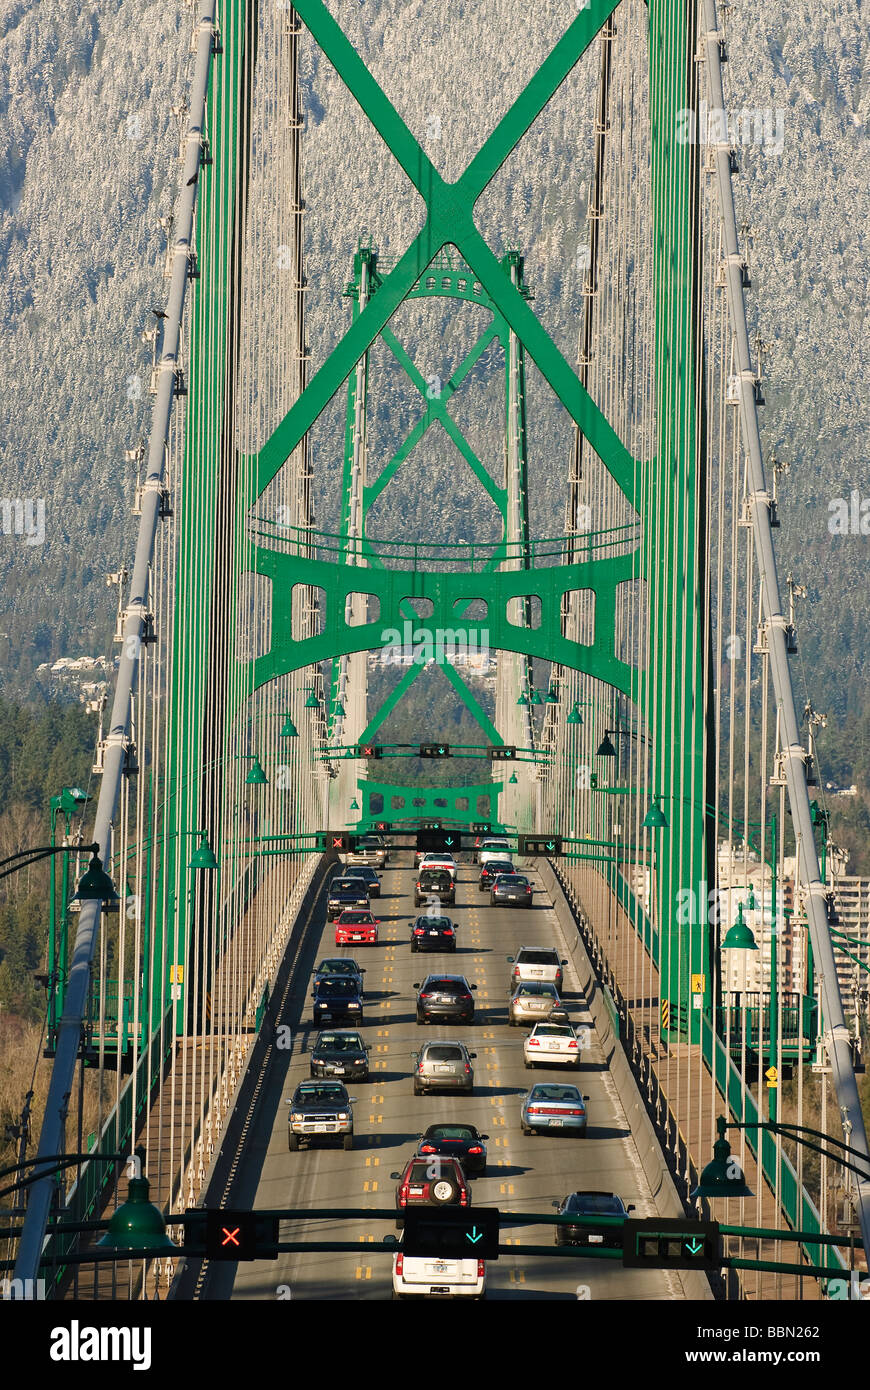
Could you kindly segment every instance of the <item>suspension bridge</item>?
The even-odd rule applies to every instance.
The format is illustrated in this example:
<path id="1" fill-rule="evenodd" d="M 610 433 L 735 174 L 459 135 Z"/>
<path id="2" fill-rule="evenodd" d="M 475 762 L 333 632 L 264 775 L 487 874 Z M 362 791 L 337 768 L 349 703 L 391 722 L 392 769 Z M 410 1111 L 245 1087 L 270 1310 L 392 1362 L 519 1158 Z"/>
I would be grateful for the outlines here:
<path id="1" fill-rule="evenodd" d="M 789 660 L 798 640 L 792 601 L 784 603 L 775 559 L 776 479 L 758 428 L 762 391 L 747 324 L 748 273 L 734 206 L 737 163 L 726 120 L 704 122 L 705 140 L 681 138 L 688 112 L 726 113 L 726 36 L 714 0 L 587 0 L 560 21 L 539 64 L 501 109 L 465 113 L 477 131 L 467 165 L 446 178 L 422 88 L 416 112 L 391 99 L 350 7 L 229 0 L 191 7 L 191 70 L 152 381 L 151 435 L 139 454 L 138 539 L 117 621 L 120 664 L 94 759 L 100 781 L 92 832 L 119 899 L 68 896 L 79 807 L 65 807 L 69 858 L 50 943 L 47 1037 L 52 1079 L 14 1259 L 16 1277 L 48 1280 L 52 1296 L 109 1297 L 385 1297 L 391 1260 L 380 1248 L 394 1182 L 422 1128 L 439 1119 L 470 1119 L 490 1135 L 488 1173 L 474 1182 L 474 1205 L 533 1214 L 579 1187 L 616 1190 L 646 1218 L 711 1217 L 720 1223 L 724 1278 L 511 1253 L 515 1228 L 489 1278 L 498 1297 L 572 1296 L 579 1277 L 610 1298 L 819 1297 L 822 1270 L 844 1271 L 849 1234 L 811 1182 L 801 1135 L 821 1094 L 827 1135 L 855 1160 L 842 1179 L 854 1237 L 870 1249 L 868 1153 L 855 1076 L 857 1026 L 843 1012 L 833 950 L 831 885 L 821 865 L 812 718 L 800 717 Z M 353 1150 L 288 1153 L 286 1097 L 308 1072 L 310 972 L 334 947 L 324 897 L 341 845 L 378 828 L 392 843 L 377 905 L 381 941 L 364 951 L 370 1074 L 355 1090 Z M 446 1101 L 411 1096 L 416 974 L 407 944 L 415 835 L 428 829 L 458 840 L 457 970 L 477 985 L 475 1095 Z M 126 1195 L 114 1154 L 141 1148 L 152 1200 L 167 1219 L 201 1206 L 311 1209 L 293 1250 L 243 1269 L 166 1253 L 122 1266 L 86 1261 L 88 1238 L 68 1227 L 109 1218 Z M 508 957 L 525 941 L 555 947 L 566 960 L 565 1004 L 588 1033 L 589 1134 L 583 1146 L 521 1131 L 522 1045 L 507 1025 Z M 362 195 L 345 210 L 355 230 L 342 284 L 310 271 L 305 158 L 315 130 L 306 105 L 312 54 L 330 66 L 353 106 L 361 190 L 399 170 L 412 213 L 381 239 Z M 541 113 L 580 90 L 589 98 L 576 184 L 579 295 L 562 316 L 536 311 L 536 289 L 553 268 L 517 240 L 503 208 L 514 161 L 536 156 Z M 469 850 L 485 832 L 501 832 L 536 891 L 531 911 L 481 907 Z M 692 1196 L 720 1138 L 720 1115 L 747 1195 Z M 59 1176 L 49 1156 L 87 1152 L 79 1097 L 94 1082 L 101 1116 L 91 1151 Z M 424 524 L 415 534 L 389 505 L 403 481 Z M 459 714 L 450 729 L 430 717 L 436 675 Z M 303 1239 L 356 1243 L 357 1253 L 305 1255 Z M 755 951 L 760 965 L 751 989 L 737 967 Z M 463 500 L 469 475 L 480 496 L 472 516 Z"/>

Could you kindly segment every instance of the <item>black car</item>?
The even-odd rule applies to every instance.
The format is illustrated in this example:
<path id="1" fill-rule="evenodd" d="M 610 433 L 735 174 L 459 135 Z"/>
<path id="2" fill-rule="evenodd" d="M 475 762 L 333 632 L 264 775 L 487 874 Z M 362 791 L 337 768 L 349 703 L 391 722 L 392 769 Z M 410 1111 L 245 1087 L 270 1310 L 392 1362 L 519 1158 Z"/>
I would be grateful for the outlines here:
<path id="1" fill-rule="evenodd" d="M 327 900 L 327 920 L 331 922 L 346 909 L 367 908 L 369 904 L 369 896 L 366 883 L 360 879 L 341 876 L 334 879 L 330 885 Z"/>
<path id="2" fill-rule="evenodd" d="M 446 868 L 424 868 L 419 871 L 415 886 L 414 899 L 415 906 L 419 906 L 433 898 L 451 905 L 455 903 L 455 881 L 453 876 Z"/>
<path id="3" fill-rule="evenodd" d="M 498 876 L 493 880 L 490 893 L 490 906 L 504 905 L 521 906 L 531 906 L 533 899 L 533 887 L 525 875 L 504 873 Z"/>
<path id="4" fill-rule="evenodd" d="M 623 1231 L 622 1224 L 604 1227 L 583 1223 L 584 1216 L 605 1216 L 626 1218 L 635 1209 L 634 1205 L 625 1206 L 620 1198 L 614 1194 L 597 1191 L 582 1191 L 569 1194 L 562 1202 L 554 1201 L 552 1204 L 560 1214 L 570 1214 L 577 1217 L 577 1224 L 558 1224 L 555 1229 L 555 1242 L 556 1246 L 571 1245 L 598 1245 L 607 1248 L 623 1248 Z"/>
<path id="5" fill-rule="evenodd" d="M 330 957 L 322 959 L 313 973 L 314 986 L 316 987 L 320 980 L 327 978 L 350 978 L 355 980 L 361 998 L 364 993 L 363 982 L 364 968 L 359 966 L 355 959 L 342 957 Z"/>
<path id="6" fill-rule="evenodd" d="M 348 1019 L 362 1024 L 363 1016 L 363 1003 L 359 986 L 353 977 L 327 976 L 316 982 L 312 992 L 313 1006 L 313 1018 L 315 1025 L 325 1021 L 329 1022 L 341 1018 Z"/>
<path id="7" fill-rule="evenodd" d="M 482 1175 L 486 1172 L 487 1156 L 485 1142 L 490 1136 L 480 1133 L 474 1125 L 445 1123 L 430 1126 L 420 1138 L 415 1156 L 422 1157 L 434 1154 L 452 1156 L 458 1158 L 466 1174 Z"/>
<path id="8" fill-rule="evenodd" d="M 441 951 L 456 951 L 456 930 L 454 922 L 448 917 L 422 915 L 411 921 L 411 952 L 432 950 Z"/>
<path id="9" fill-rule="evenodd" d="M 346 870 L 345 878 L 350 880 L 363 881 L 366 886 L 368 896 L 380 896 L 381 888 L 380 880 L 374 868 L 367 866 L 355 866 Z"/>
<path id="10" fill-rule="evenodd" d="M 310 1056 L 310 1076 L 315 1077 L 325 1076 L 367 1080 L 369 1076 L 368 1048 L 358 1032 L 348 1030 L 330 1030 L 319 1033 Z"/>
<path id="11" fill-rule="evenodd" d="M 479 891 L 489 891 L 498 876 L 504 874 L 512 874 L 516 872 L 513 863 L 508 860 L 489 860 L 482 866 L 479 879 Z"/>
<path id="12" fill-rule="evenodd" d="M 474 1000 L 472 992 L 477 988 L 476 984 L 470 984 L 464 976 L 430 975 L 421 984 L 416 982 L 412 985 L 418 992 L 416 1003 L 416 1021 L 419 1026 L 430 1021 L 452 1021 L 471 1022 L 474 1018 Z"/>

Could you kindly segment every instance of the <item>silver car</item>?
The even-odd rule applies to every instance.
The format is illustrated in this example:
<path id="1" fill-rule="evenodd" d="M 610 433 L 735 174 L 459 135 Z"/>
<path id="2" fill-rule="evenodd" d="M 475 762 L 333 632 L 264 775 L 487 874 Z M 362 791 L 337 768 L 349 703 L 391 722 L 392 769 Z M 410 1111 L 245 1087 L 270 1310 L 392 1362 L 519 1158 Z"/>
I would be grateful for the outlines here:
<path id="1" fill-rule="evenodd" d="M 539 1130 L 563 1130 L 584 1138 L 587 1132 L 587 1096 L 583 1096 L 576 1086 L 551 1083 L 541 1083 L 532 1087 L 523 1100 L 521 1112 L 521 1125 L 523 1134 L 528 1135 Z"/>
<path id="2" fill-rule="evenodd" d="M 471 1063 L 477 1054 L 468 1051 L 463 1043 L 450 1041 L 434 1041 L 423 1044 L 420 1050 L 412 1055 L 415 1061 L 413 1087 L 415 1095 L 421 1095 L 432 1090 L 460 1090 L 469 1094 L 473 1091 L 474 1075 Z"/>
<path id="3" fill-rule="evenodd" d="M 520 982 L 545 981 L 554 983 L 560 991 L 563 983 L 563 967 L 568 964 L 567 960 L 560 957 L 557 950 L 553 947 L 522 945 L 513 956 L 506 957 L 507 962 L 513 966 L 510 987 L 513 991 Z"/>
<path id="4" fill-rule="evenodd" d="M 555 1022 L 567 1021 L 567 1017 L 556 985 L 550 982 L 532 981 L 518 984 L 511 998 L 508 1011 L 508 1022 L 512 1027 L 525 1022 L 535 1023 L 549 1018 L 556 1012 Z"/>

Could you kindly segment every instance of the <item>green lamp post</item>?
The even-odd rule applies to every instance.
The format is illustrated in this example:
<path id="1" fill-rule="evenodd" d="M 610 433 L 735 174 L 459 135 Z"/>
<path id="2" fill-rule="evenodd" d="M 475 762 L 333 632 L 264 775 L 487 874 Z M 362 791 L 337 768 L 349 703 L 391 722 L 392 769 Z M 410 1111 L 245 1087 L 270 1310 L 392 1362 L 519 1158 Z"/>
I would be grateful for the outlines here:
<path id="1" fill-rule="evenodd" d="M 725 1134 L 727 1124 L 724 1117 L 717 1117 L 718 1138 L 714 1145 L 714 1159 L 703 1169 L 698 1185 L 690 1194 L 691 1198 L 738 1198 L 751 1197 L 753 1193 L 746 1183 L 741 1167 L 732 1156 L 730 1146 Z"/>

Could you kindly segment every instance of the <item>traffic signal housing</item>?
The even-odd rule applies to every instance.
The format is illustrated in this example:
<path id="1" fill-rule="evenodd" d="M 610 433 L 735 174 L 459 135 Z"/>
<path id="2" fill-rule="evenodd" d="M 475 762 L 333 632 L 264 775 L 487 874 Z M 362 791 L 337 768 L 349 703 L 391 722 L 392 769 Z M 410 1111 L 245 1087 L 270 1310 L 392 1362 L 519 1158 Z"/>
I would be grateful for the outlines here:
<path id="1" fill-rule="evenodd" d="M 207 1209 L 206 1214 L 206 1253 L 208 1259 L 224 1261 L 251 1261 L 259 1259 L 276 1259 L 278 1254 L 278 1218 L 249 1211 Z"/>
<path id="2" fill-rule="evenodd" d="M 716 1270 L 722 1265 L 718 1222 L 654 1218 L 627 1219 L 623 1226 L 623 1264 L 625 1268 L 686 1269 Z"/>
<path id="3" fill-rule="evenodd" d="M 421 743 L 419 746 L 419 754 L 420 758 L 436 758 L 451 757 L 450 745 L 446 743 Z"/>
<path id="4" fill-rule="evenodd" d="M 533 856 L 539 855 L 558 856 L 562 854 L 562 837 L 558 835 L 550 835 L 540 834 L 528 835 L 520 834 L 519 839 L 519 847 L 518 851 L 520 855 Z"/>

